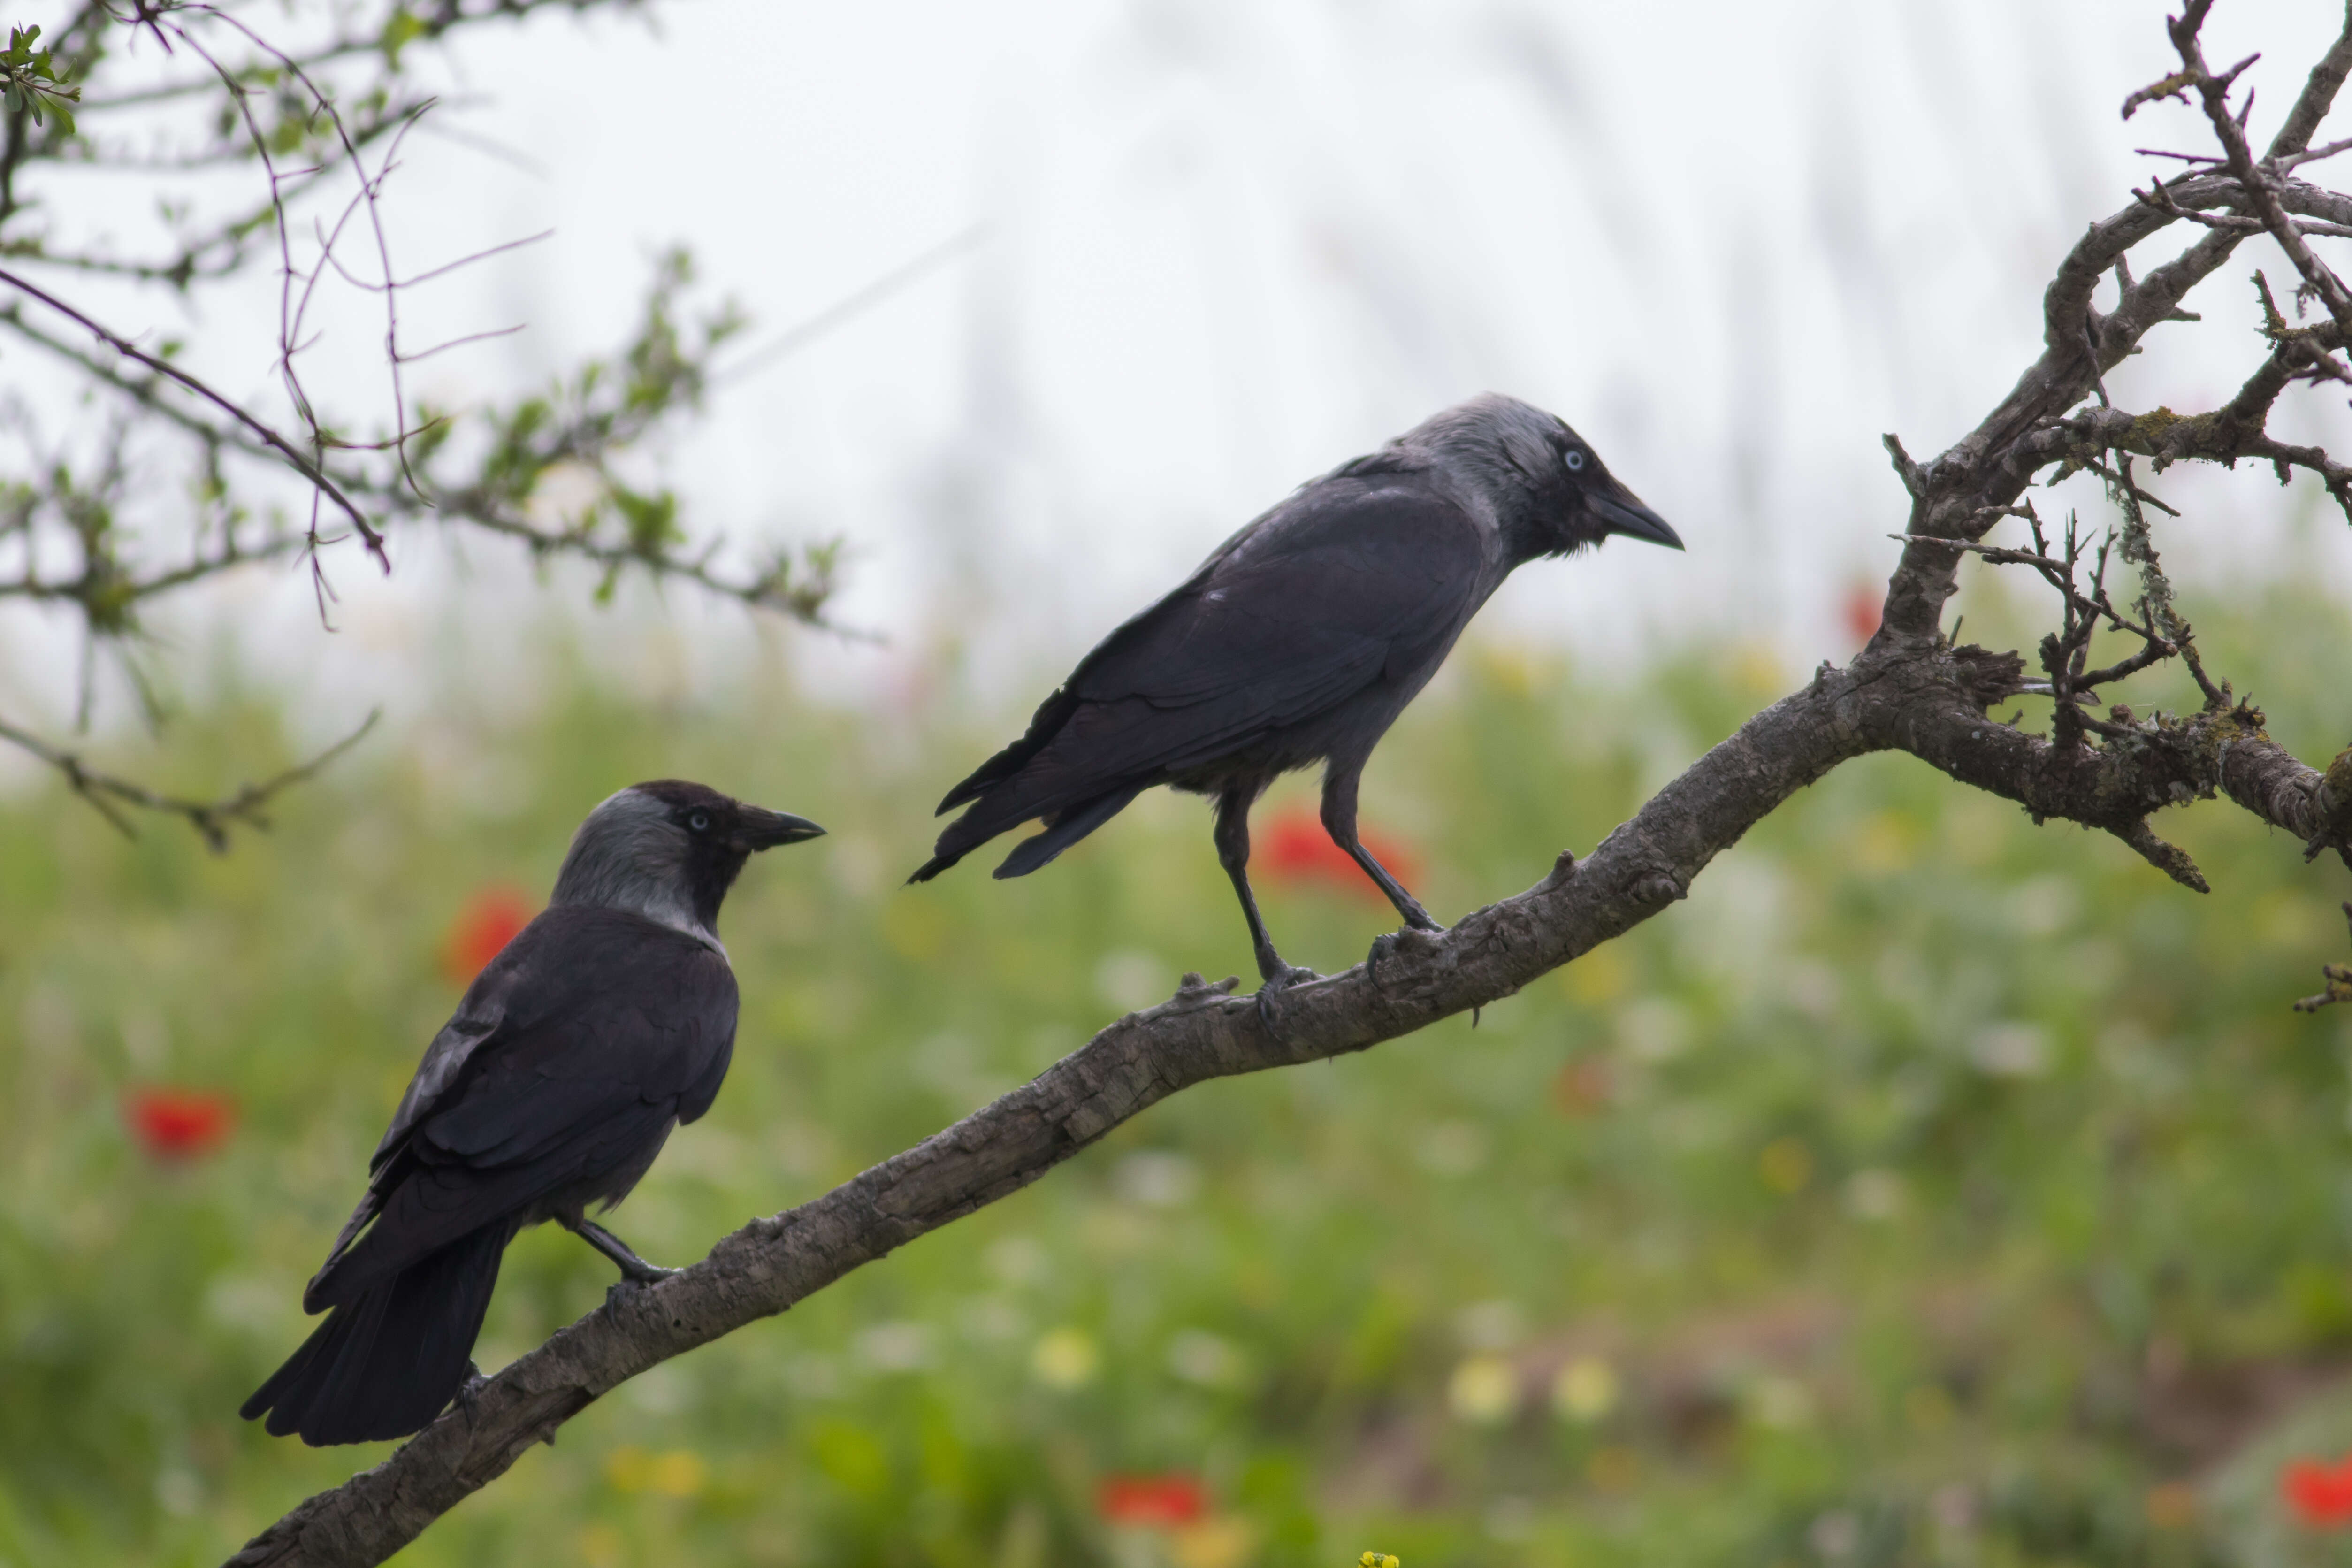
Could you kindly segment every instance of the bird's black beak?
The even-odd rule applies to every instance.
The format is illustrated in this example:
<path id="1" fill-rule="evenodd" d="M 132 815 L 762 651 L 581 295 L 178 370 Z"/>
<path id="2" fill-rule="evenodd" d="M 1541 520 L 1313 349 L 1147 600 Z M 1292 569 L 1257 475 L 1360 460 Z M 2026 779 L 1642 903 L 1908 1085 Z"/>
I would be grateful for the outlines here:
<path id="1" fill-rule="evenodd" d="M 779 846 L 800 842 L 824 836 L 826 830 L 803 817 L 747 805 L 742 808 L 735 838 L 745 850 L 754 852 Z"/>
<path id="2" fill-rule="evenodd" d="M 1682 540 L 1668 523 L 1622 486 L 1614 486 L 1612 493 L 1599 490 L 1588 491 L 1585 499 L 1589 507 L 1606 523 L 1610 533 L 1626 536 L 1680 551 L 1685 548 Z"/>

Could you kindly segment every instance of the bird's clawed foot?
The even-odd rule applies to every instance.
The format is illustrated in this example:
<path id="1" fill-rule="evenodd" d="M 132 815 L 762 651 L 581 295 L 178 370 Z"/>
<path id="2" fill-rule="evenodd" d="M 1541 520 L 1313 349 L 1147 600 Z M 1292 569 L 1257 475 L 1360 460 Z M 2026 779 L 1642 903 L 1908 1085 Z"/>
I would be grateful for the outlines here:
<path id="1" fill-rule="evenodd" d="M 615 1311 L 632 1298 L 682 1270 L 645 1264 L 642 1272 L 624 1271 L 623 1277 L 608 1287 L 605 1302 L 607 1311 Z"/>
<path id="2" fill-rule="evenodd" d="M 455 1403 L 464 1415 L 469 1426 L 475 1424 L 478 1412 L 478 1402 L 481 1392 L 488 1386 L 490 1381 L 479 1369 L 478 1364 L 469 1359 L 467 1363 L 467 1375 L 455 1395 Z"/>
<path id="3" fill-rule="evenodd" d="M 1256 1007 L 1260 1019 L 1270 1034 L 1281 1036 L 1276 1002 L 1281 994 L 1296 986 L 1319 980 L 1321 976 L 1310 969 L 1286 965 L 1276 959 L 1270 963 L 1261 963 L 1263 982 L 1255 996 Z"/>

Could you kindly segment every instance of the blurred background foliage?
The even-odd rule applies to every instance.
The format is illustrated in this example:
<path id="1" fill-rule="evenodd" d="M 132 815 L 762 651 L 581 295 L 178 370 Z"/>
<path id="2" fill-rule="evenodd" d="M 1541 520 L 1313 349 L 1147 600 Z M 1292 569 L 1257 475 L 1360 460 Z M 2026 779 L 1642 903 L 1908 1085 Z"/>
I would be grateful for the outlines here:
<path id="1" fill-rule="evenodd" d="M 2352 1181 L 2346 1018 L 2287 1010 L 2344 948 L 2347 876 L 2220 805 L 2168 823 L 2216 886 L 2199 900 L 2105 838 L 2046 827 L 1897 757 L 1849 764 L 1768 821 L 1668 913 L 1508 1001 L 1352 1059 L 1200 1087 L 1040 1183 L 761 1324 L 629 1384 L 425 1534 L 404 1563 L 1332 1568 L 1368 1546 L 1437 1564 L 2296 1564 L 2344 1561 L 2335 1460 L 2352 1438 Z M 307 1450 L 236 1420 L 236 1405 L 305 1331 L 297 1303 L 418 1053 L 454 1002 L 471 943 L 542 897 L 572 826 L 609 790 L 651 773 L 687 775 L 824 821 L 833 837 L 753 863 L 723 921 L 745 996 L 733 1075 L 708 1120 L 681 1132 L 615 1224 L 648 1257 L 687 1263 L 742 1221 L 804 1200 L 1035 1073 L 1114 1015 L 1247 960 L 1199 803 L 1155 795 L 1042 877 L 904 887 L 938 793 L 1022 716 L 976 713 L 945 672 L 862 714 L 799 696 L 789 645 L 695 699 L 611 679 L 579 626 L 554 623 L 520 708 L 453 677 L 412 722 L 285 804 L 277 827 L 218 858 L 159 823 L 131 845 L 53 788 L 0 801 L 0 1562 L 203 1564 L 381 1449 Z M 1697 642 L 1633 675 L 1474 637 L 1374 763 L 1366 810 L 1443 919 L 1531 882 L 1796 678 L 1757 647 Z M 2309 651 L 2345 646 L 2341 609 L 2283 588 L 2200 615 L 2210 660 L 2264 703 L 2278 738 L 2311 757 L 2342 743 L 2341 685 Z M 575 1239 L 542 1230 L 511 1248 L 479 1360 L 492 1369 L 599 1301 L 612 1270 Z M 1268 856 L 1268 918 L 1300 961 L 1342 968 L 1388 923 L 1383 905 L 1305 852 Z M 229 682 L 171 760 L 201 777 L 291 753 L 267 684 Z M 1297 780 L 1259 808 L 1262 843 L 1313 802 Z M 1972 621 L 2008 613 L 1980 583 Z"/>

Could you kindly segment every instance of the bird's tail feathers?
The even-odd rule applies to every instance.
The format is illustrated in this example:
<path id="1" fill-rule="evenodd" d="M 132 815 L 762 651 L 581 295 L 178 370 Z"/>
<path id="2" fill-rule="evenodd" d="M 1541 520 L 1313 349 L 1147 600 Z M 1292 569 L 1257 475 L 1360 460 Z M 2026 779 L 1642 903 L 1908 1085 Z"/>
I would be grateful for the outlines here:
<path id="1" fill-rule="evenodd" d="M 331 1282 L 355 1239 L 381 1211 L 383 1184 L 372 1179 L 371 1184 L 330 1249 L 327 1258 L 305 1287 L 303 1301 L 305 1312 L 316 1312 L 327 1304 L 321 1293 L 331 1288 Z"/>
<path id="2" fill-rule="evenodd" d="M 1078 702 L 1066 686 L 1056 689 L 1039 706 L 1024 736 L 997 752 L 950 791 L 934 812 L 938 816 L 979 799 L 995 787 L 1018 774 L 1052 742 L 1075 711 Z"/>
<path id="3" fill-rule="evenodd" d="M 298 1434 L 311 1447 L 407 1436 L 427 1426 L 463 1387 L 471 1369 L 471 1353 L 489 1303 L 505 1247 L 515 1231 L 511 1222 L 498 1222 L 471 1233 L 336 1307 L 306 1342 L 240 1408 L 244 1419 L 268 1415 L 264 1428 L 273 1436 Z"/>
<path id="4" fill-rule="evenodd" d="M 907 879 L 908 885 L 911 885 L 929 881 L 957 863 L 968 850 L 959 850 L 952 853 L 941 852 L 934 855 Z"/>
<path id="5" fill-rule="evenodd" d="M 968 801 L 972 803 L 965 814 L 943 828 L 935 844 L 935 855 L 908 879 L 909 884 L 929 881 L 989 840 L 1040 815 L 1038 780 L 1015 778 L 996 784 L 993 798 L 979 798 L 971 787 L 981 775 L 977 774 L 948 797 L 943 811 Z"/>
<path id="6" fill-rule="evenodd" d="M 1000 789 L 993 798 L 982 798 L 940 833 L 932 858 L 908 878 L 909 884 L 928 881 L 950 868 L 980 846 L 1040 815 L 1034 781 L 1014 779 Z"/>
<path id="7" fill-rule="evenodd" d="M 1022 877 L 1038 869 L 1124 809 L 1146 786 L 1139 785 L 1115 790 L 1056 813 L 1045 819 L 1046 831 L 1021 842 L 992 874 L 996 879 Z"/>

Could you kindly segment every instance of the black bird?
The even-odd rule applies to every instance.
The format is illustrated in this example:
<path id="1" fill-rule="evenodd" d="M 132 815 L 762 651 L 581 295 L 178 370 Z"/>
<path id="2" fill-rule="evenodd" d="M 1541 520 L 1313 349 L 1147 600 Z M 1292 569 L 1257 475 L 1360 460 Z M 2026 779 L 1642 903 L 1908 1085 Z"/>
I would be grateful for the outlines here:
<path id="1" fill-rule="evenodd" d="M 369 1188 L 304 1293 L 304 1310 L 330 1316 L 240 1410 L 313 1446 L 406 1436 L 428 1425 L 474 1375 L 471 1356 L 508 1243 L 522 1226 L 555 1218 L 612 1259 L 627 1279 L 647 1283 L 668 1276 L 585 1215 L 588 1204 L 616 1205 L 646 1173 L 674 1127 L 698 1119 L 712 1103 L 730 1062 L 738 1014 L 737 983 L 714 928 L 722 900 L 751 853 L 824 833 L 805 819 L 742 804 L 698 784 L 659 780 L 625 789 L 598 805 L 575 834 L 549 905 L 480 973 L 427 1051 L 372 1161 Z"/>
<path id="2" fill-rule="evenodd" d="M 939 813 L 967 805 L 909 881 L 929 880 L 984 843 L 1032 819 L 1046 830 L 1020 843 L 993 874 L 1000 879 L 1031 873 L 1112 817 L 1143 791 L 1160 784 L 1213 797 L 1217 850 L 1242 904 L 1265 992 L 1315 977 L 1281 962 L 1246 880 L 1249 807 L 1279 775 L 1319 761 L 1325 764 L 1320 819 L 1332 838 L 1381 889 L 1411 928 L 1443 930 L 1360 843 L 1356 824 L 1359 776 L 1377 742 L 1442 663 L 1467 622 L 1516 567 L 1540 557 L 1570 554 L 1617 533 L 1680 550 L 1675 531 L 1609 473 L 1589 446 L 1559 419 L 1513 398 L 1487 394 L 1441 413 L 1381 448 L 1310 482 L 1226 541 L 1177 589 L 1112 632 L 1037 710 L 1028 731 L 947 794 Z"/>

